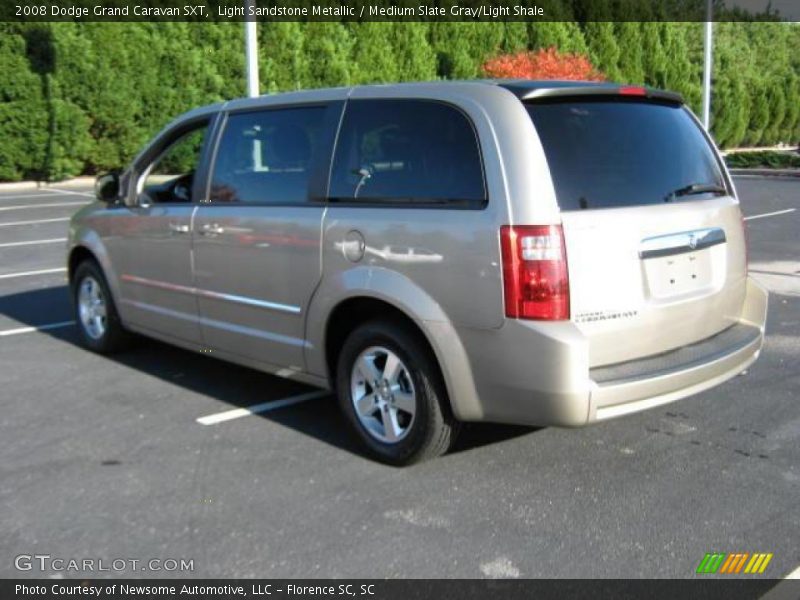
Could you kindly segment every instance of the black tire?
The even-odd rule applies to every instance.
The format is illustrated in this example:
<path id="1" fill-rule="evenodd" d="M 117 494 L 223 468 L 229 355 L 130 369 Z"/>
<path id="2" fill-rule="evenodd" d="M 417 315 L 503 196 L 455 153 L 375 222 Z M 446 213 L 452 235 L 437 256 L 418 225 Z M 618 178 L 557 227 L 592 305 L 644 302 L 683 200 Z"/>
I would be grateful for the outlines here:
<path id="1" fill-rule="evenodd" d="M 418 334 L 398 323 L 386 321 L 371 321 L 358 327 L 348 336 L 339 354 L 336 382 L 339 404 L 347 420 L 371 456 L 382 462 L 397 466 L 413 464 L 444 454 L 452 447 L 461 425 L 452 414 L 438 363 L 426 345 L 419 340 Z M 364 352 L 377 347 L 389 350 L 399 358 L 403 365 L 403 380 L 412 382 L 416 409 L 404 435 L 399 441 L 389 442 L 379 440 L 371 433 L 358 415 L 352 398 L 351 379 L 355 363 Z M 382 418 L 381 410 L 376 408 L 376 422 Z M 400 415 L 407 418 L 407 414 Z"/>
<path id="2" fill-rule="evenodd" d="M 95 352 L 103 354 L 110 354 L 121 350 L 128 346 L 130 339 L 130 335 L 122 325 L 105 277 L 101 269 L 94 260 L 85 260 L 76 267 L 71 283 L 71 293 L 74 317 L 82 344 L 87 348 Z M 105 305 L 105 326 L 101 335 L 93 334 L 82 318 L 79 299 L 81 287 L 89 278 L 97 283 Z"/>

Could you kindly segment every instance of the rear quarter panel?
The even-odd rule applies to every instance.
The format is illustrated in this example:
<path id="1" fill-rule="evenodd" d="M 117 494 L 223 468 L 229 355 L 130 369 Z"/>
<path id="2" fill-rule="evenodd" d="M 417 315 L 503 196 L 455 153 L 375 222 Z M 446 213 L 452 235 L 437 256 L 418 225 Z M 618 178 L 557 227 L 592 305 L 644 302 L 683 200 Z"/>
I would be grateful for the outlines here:
<path id="1" fill-rule="evenodd" d="M 474 376 L 478 354 L 468 347 L 464 331 L 484 331 L 488 335 L 505 325 L 499 233 L 500 226 L 517 222 L 559 223 L 559 213 L 541 145 L 524 107 L 511 92 L 496 86 L 450 83 L 359 88 L 352 91 L 352 98 L 428 99 L 452 104 L 468 115 L 477 133 L 483 162 L 488 202 L 483 210 L 424 208 L 329 206 L 323 221 L 322 252 L 323 277 L 310 306 L 307 324 L 307 367 L 312 374 L 327 376 L 324 352 L 327 318 L 340 302 L 356 296 L 377 297 L 397 307 L 418 323 L 434 349 L 441 364 L 456 416 L 470 420 L 483 418 L 485 411 L 476 392 Z M 344 252 L 346 237 L 355 230 L 362 234 L 365 244 L 365 257 L 357 263 L 350 262 Z"/>

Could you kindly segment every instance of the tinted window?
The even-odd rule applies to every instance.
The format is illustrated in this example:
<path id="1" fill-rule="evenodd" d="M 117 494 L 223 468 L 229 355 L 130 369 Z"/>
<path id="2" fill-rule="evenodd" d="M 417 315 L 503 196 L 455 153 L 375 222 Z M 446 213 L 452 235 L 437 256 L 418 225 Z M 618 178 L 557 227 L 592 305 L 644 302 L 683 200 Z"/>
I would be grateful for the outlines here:
<path id="1" fill-rule="evenodd" d="M 697 125 L 683 108 L 676 105 L 614 100 L 598 101 L 538 103 L 527 106 L 543 145 L 555 186 L 559 204 L 563 210 L 627 206 L 659 203 L 676 199 L 670 193 L 693 184 L 709 184 L 725 187 L 722 174 L 710 147 Z M 687 195 L 682 198 L 696 200 L 715 194 L 707 192 L 699 195 Z"/>
<path id="2" fill-rule="evenodd" d="M 202 124 L 182 134 L 170 142 L 146 171 L 146 177 L 141 187 L 140 202 L 160 203 L 190 202 L 195 173 L 199 162 L 207 130 L 207 124 Z"/>
<path id="3" fill-rule="evenodd" d="M 306 203 L 312 160 L 319 143 L 325 109 L 321 106 L 308 108 L 283 109 L 232 114 L 228 117 L 216 155 L 209 201 L 281 204 Z"/>
<path id="4" fill-rule="evenodd" d="M 464 114 L 455 108 L 438 102 L 403 100 L 359 100 L 348 104 L 335 155 L 330 194 L 332 198 L 384 202 L 443 202 L 468 205 L 482 205 L 486 197 L 480 155 L 474 130 Z"/>

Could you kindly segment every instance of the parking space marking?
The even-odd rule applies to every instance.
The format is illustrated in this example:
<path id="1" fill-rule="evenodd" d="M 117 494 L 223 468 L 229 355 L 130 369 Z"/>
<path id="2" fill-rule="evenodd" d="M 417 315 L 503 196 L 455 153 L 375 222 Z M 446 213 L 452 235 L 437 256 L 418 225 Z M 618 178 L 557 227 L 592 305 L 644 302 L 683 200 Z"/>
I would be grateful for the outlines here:
<path id="1" fill-rule="evenodd" d="M 17 242 L 4 243 L 0 243 L 0 248 L 14 247 L 18 246 L 35 245 L 42 244 L 61 243 L 65 242 L 68 238 L 52 238 L 54 239 L 37 240 Z"/>
<path id="2" fill-rule="evenodd" d="M 37 220 L 20 221 L 7 223 L 0 223 L 0 227 L 5 227 L 25 225 L 31 225 L 36 224 L 58 222 L 62 222 L 69 221 L 71 217 L 64 217 L 62 218 L 56 218 Z"/>
<path id="3" fill-rule="evenodd" d="M 234 409 L 197 418 L 196 422 L 202 425 L 212 425 L 231 420 L 256 414 L 260 414 L 282 408 L 330 395 L 331 391 L 321 390 L 302 394 L 275 401 L 266 402 L 243 408 Z"/>
<path id="4" fill-rule="evenodd" d="M 60 202 L 58 203 L 49 203 L 33 204 L 17 205 L 0 207 L 0 211 L 20 210 L 59 207 L 74 206 L 82 206 L 88 204 L 88 202 Z"/>
<path id="5" fill-rule="evenodd" d="M 755 215 L 744 217 L 745 221 L 757 219 L 791 213 L 796 211 L 796 208 L 787 209 L 768 213 Z"/>
<path id="6" fill-rule="evenodd" d="M 61 194 L 77 195 L 94 198 L 96 194 L 84 192 L 79 192 L 53 188 L 49 188 L 54 192 Z"/>
<path id="7" fill-rule="evenodd" d="M 797 596 L 798 585 L 795 582 L 800 579 L 800 567 L 797 567 L 795 570 L 789 573 L 780 580 L 778 584 L 761 597 L 760 600 L 796 600 Z"/>
<path id="8" fill-rule="evenodd" d="M 24 327 L 0 331 L 0 337 L 15 335 L 48 330 L 67 327 L 74 325 L 76 321 L 63 321 L 65 322 L 60 322 L 36 326 Z"/>
<path id="9" fill-rule="evenodd" d="M 4 196 L 0 195 L 0 200 L 19 200 L 31 198 L 53 198 L 58 196 L 58 194 L 54 192 L 43 194 L 32 194 L 13 196 Z"/>
<path id="10" fill-rule="evenodd" d="M 19 277 L 33 276 L 43 274 L 47 274 L 64 272 L 68 271 L 66 267 L 61 267 L 59 268 L 43 269 L 31 271 L 0 274 L 0 279 L 5 279 Z"/>

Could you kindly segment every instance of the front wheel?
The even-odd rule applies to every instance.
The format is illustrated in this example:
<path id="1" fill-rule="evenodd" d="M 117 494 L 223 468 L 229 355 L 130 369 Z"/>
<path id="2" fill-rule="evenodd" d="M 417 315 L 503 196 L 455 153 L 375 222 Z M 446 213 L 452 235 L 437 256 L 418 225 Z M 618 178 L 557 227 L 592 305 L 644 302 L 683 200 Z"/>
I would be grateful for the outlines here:
<path id="1" fill-rule="evenodd" d="M 452 446 L 460 425 L 452 415 L 438 366 L 429 349 L 408 329 L 396 323 L 377 321 L 365 324 L 354 330 L 347 339 L 340 354 L 337 371 L 337 389 L 340 406 L 347 419 L 372 456 L 388 464 L 406 465 L 444 454 Z"/>
<path id="2" fill-rule="evenodd" d="M 96 352 L 106 354 L 122 349 L 128 341 L 129 336 L 122 326 L 106 281 L 101 269 L 93 261 L 87 260 L 78 265 L 72 281 L 72 294 L 75 317 L 81 340 L 86 347 Z"/>

